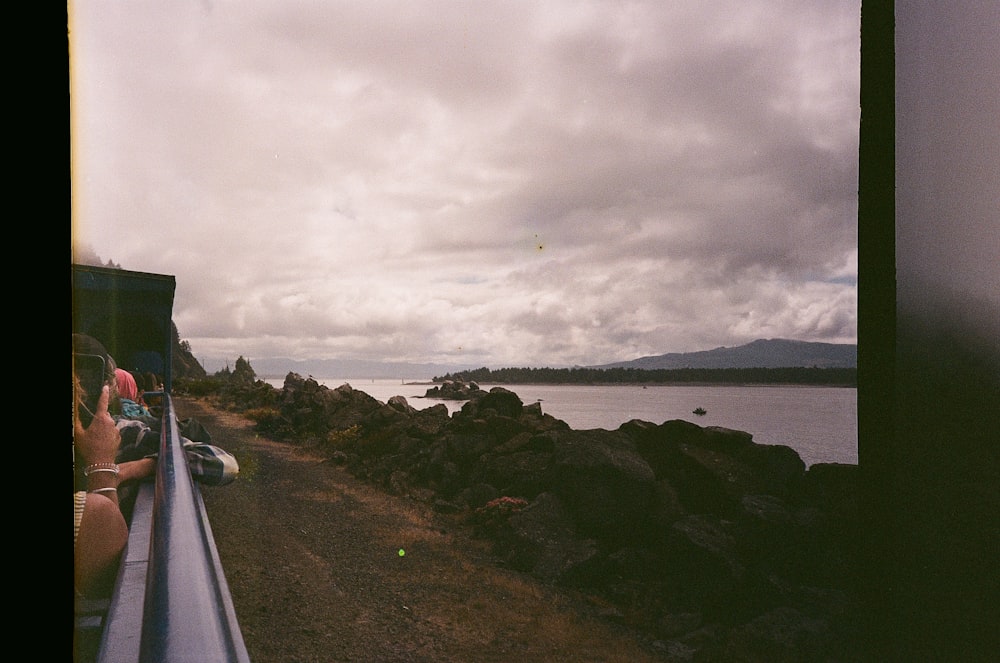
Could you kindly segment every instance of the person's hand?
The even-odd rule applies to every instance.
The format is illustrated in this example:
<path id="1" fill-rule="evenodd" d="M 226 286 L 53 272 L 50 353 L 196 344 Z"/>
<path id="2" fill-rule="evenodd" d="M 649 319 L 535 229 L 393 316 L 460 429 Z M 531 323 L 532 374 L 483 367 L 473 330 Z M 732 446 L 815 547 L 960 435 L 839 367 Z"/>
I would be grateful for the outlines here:
<path id="1" fill-rule="evenodd" d="M 109 387 L 105 385 L 98 400 L 93 420 L 88 427 L 84 428 L 78 417 L 74 420 L 74 443 L 78 452 L 83 457 L 85 464 L 106 463 L 114 463 L 120 443 L 120 434 L 108 410 L 110 395 Z"/>

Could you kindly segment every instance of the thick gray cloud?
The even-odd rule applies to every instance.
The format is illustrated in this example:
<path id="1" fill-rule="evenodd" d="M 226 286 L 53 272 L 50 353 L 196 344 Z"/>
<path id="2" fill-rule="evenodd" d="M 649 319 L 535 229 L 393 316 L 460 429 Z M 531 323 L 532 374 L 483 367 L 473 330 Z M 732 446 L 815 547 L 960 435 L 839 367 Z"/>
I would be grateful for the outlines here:
<path id="1" fill-rule="evenodd" d="M 648 355 L 740 344 L 763 336 L 837 342 L 856 341 L 858 91 L 860 2 L 387 2 L 119 2 L 79 0 L 70 3 L 75 246 L 134 269 L 175 275 L 177 328 L 210 370 L 236 357 L 359 358 L 498 366 L 596 364 Z"/>

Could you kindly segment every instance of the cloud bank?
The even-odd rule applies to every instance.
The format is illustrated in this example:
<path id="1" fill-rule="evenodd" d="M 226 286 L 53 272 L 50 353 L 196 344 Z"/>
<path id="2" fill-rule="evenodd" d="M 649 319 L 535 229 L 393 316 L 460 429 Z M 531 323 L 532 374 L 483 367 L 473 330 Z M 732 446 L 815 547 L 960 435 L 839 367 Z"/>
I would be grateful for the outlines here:
<path id="1" fill-rule="evenodd" d="M 130 269 L 176 275 L 175 323 L 209 371 L 243 356 L 455 363 L 491 367 L 596 364 L 779 337 L 828 342 L 856 342 L 860 3 L 814 2 L 306 2 L 290 1 L 153 3 L 82 0 L 70 2 L 74 245 Z"/>

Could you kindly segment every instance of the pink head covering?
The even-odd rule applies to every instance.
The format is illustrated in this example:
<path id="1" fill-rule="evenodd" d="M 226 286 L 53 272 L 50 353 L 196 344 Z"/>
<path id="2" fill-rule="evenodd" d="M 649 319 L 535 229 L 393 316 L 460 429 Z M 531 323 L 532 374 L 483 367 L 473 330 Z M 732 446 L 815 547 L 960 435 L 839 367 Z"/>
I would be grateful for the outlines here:
<path id="1" fill-rule="evenodd" d="M 120 397 L 135 401 L 138 399 L 138 387 L 132 375 L 127 371 L 120 368 L 116 368 L 116 372 L 117 390 Z"/>

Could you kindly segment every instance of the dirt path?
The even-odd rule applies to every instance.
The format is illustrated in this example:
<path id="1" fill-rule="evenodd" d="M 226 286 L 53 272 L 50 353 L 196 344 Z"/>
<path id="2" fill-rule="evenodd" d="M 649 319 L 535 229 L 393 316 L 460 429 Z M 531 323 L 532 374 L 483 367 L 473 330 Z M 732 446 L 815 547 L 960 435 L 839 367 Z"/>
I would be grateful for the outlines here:
<path id="1" fill-rule="evenodd" d="M 249 654 L 254 663 L 358 661 L 371 662 L 476 662 L 589 661 L 637 663 L 668 660 L 664 653 L 604 615 L 602 606 L 583 597 L 544 585 L 522 574 L 498 567 L 485 544 L 472 538 L 453 521 L 418 502 L 384 494 L 307 449 L 258 437 L 247 418 L 214 408 L 205 401 L 179 397 L 175 401 L 179 418 L 196 417 L 213 434 L 213 442 L 237 455 L 242 476 L 229 486 L 201 490 Z"/>

